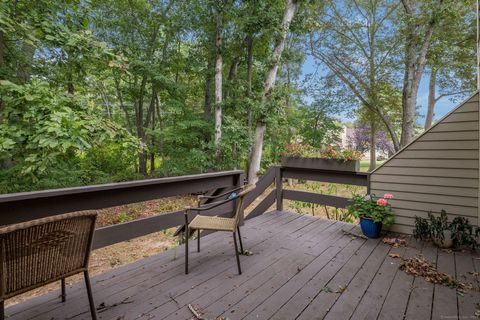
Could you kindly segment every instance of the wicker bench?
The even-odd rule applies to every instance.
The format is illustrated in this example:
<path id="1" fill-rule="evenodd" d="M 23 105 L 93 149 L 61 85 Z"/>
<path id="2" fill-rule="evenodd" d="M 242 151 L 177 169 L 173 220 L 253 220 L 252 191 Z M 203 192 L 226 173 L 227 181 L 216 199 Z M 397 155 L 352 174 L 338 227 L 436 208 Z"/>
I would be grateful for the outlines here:
<path id="1" fill-rule="evenodd" d="M 95 227 L 96 213 L 88 211 L 64 214 L 12 225 L 0 228 L 0 319 L 4 320 L 4 301 L 7 299 L 47 284 L 61 280 L 61 294 L 62 302 L 66 300 L 65 278 L 83 272 L 87 291 L 92 319 L 97 319 L 88 272 L 88 265 L 93 235 Z"/>

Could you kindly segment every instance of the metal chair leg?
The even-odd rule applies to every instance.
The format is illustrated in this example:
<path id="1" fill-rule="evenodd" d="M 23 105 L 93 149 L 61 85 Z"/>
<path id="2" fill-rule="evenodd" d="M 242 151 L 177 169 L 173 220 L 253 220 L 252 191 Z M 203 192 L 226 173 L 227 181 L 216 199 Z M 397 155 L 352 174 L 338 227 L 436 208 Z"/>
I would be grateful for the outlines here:
<path id="1" fill-rule="evenodd" d="M 236 238 L 235 232 L 233 232 L 233 237 L 235 249 L 237 263 L 238 269 L 238 271 L 240 275 L 242 274 L 241 270 L 239 254 L 238 249 Z"/>
<path id="2" fill-rule="evenodd" d="M 64 278 L 62 279 L 61 280 L 61 301 L 64 302 L 66 301 L 66 289 L 65 278 Z"/>
<path id="3" fill-rule="evenodd" d="M 4 303 L 4 301 L 0 301 L 0 320 L 4 320 L 5 318 Z"/>
<path id="4" fill-rule="evenodd" d="M 240 246 L 240 251 L 241 249 L 240 253 L 243 254 L 244 252 L 242 240 L 240 231 L 240 227 L 238 226 L 237 225 L 238 235 Z"/>
<path id="5" fill-rule="evenodd" d="M 197 252 L 200 252 L 200 229 L 198 229 L 197 232 Z"/>
<path id="6" fill-rule="evenodd" d="M 95 305 L 93 298 L 92 288 L 91 287 L 89 275 L 88 271 L 84 271 L 84 275 L 85 281 L 88 297 L 90 309 L 92 320 L 97 320 L 97 316 L 96 312 Z"/>

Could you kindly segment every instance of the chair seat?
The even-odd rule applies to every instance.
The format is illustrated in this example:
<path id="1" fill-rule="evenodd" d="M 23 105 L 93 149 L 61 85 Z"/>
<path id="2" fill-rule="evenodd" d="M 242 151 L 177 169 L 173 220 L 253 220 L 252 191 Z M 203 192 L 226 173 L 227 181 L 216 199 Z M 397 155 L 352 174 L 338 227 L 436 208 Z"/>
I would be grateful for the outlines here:
<path id="1" fill-rule="evenodd" d="M 213 230 L 227 231 L 231 231 L 231 232 L 235 231 L 235 218 L 225 218 L 221 217 L 207 216 L 198 215 L 190 222 L 189 227 L 190 229 Z"/>

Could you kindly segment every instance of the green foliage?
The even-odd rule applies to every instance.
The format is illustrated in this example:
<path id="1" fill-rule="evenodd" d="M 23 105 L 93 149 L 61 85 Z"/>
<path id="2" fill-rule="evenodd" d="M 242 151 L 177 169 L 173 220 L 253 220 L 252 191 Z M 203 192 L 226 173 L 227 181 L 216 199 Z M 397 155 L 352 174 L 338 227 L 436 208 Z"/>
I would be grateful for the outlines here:
<path id="1" fill-rule="evenodd" d="M 421 217 L 416 216 L 415 219 L 415 228 L 413 232 L 413 234 L 416 239 L 425 240 L 429 240 L 431 237 L 431 232 L 430 225 L 428 220 Z"/>
<path id="2" fill-rule="evenodd" d="M 480 239 L 480 227 L 476 226 L 472 226 L 466 218 L 462 217 L 455 217 L 452 221 L 449 227 L 451 231 L 452 235 L 452 239 L 454 246 L 459 247 L 464 246 L 469 247 L 472 249 L 476 249 L 478 246 L 478 242 Z"/>
<path id="3" fill-rule="evenodd" d="M 123 147 L 135 150 L 137 144 L 134 138 L 128 135 L 126 131 L 116 124 L 101 118 L 82 103 L 81 99 L 76 99 L 64 94 L 56 92 L 46 83 L 41 81 L 33 81 L 24 85 L 18 85 L 5 80 L 0 82 L 0 93 L 6 106 L 4 114 L 9 121 L 3 121 L 0 125 L 0 136 L 3 142 L 0 149 L 0 154 L 3 159 L 9 159 L 21 167 L 20 173 L 36 179 L 40 176 L 50 173 L 50 169 L 59 162 L 72 157 L 95 146 L 100 146 L 117 141 L 122 143 Z"/>
<path id="4" fill-rule="evenodd" d="M 282 156 L 293 157 L 319 158 L 326 159 L 332 159 L 345 161 L 358 160 L 361 158 L 361 154 L 354 150 L 346 149 L 342 149 L 336 146 L 333 146 L 321 144 L 318 146 L 313 146 L 305 144 L 293 144 L 291 145 L 287 145 L 282 153 Z"/>
<path id="5" fill-rule="evenodd" d="M 455 217 L 450 223 L 448 220 L 448 216 L 445 210 L 441 210 L 440 216 L 436 216 L 429 212 L 428 215 L 428 219 L 416 216 L 415 221 L 414 238 L 422 240 L 436 240 L 444 241 L 444 231 L 450 231 L 454 247 L 458 248 L 461 247 L 468 247 L 474 250 L 478 247 L 478 242 L 480 235 L 480 227 L 471 225 L 467 219 L 463 217 Z"/>
<path id="6" fill-rule="evenodd" d="M 366 196 L 362 195 L 354 194 L 351 200 L 351 204 L 347 208 L 347 214 L 357 219 L 362 218 L 370 219 L 376 222 L 381 222 L 384 226 L 388 226 L 393 224 L 394 220 L 394 215 L 391 208 L 386 199 L 378 197 L 372 194 Z M 385 204 L 380 204 L 380 200 L 386 201 Z"/>
<path id="7" fill-rule="evenodd" d="M 338 115 L 363 105 L 380 110 L 393 124 L 394 130 L 400 127 L 398 70 L 402 60 L 402 46 L 397 43 L 402 30 L 396 25 L 400 7 L 397 2 L 373 3 L 346 3 L 341 7 L 334 2 L 302 1 L 288 35 L 274 89 L 270 92 L 266 103 L 262 103 L 265 75 L 272 62 L 272 47 L 284 31 L 279 28 L 285 6 L 285 0 L 243 1 L 112 0 L 66 1 L 0 1 L 0 188 L 0 192 L 25 191 L 154 177 L 187 174 L 247 167 L 252 146 L 255 122 L 267 123 L 261 165 L 263 169 L 279 163 L 284 146 L 297 142 L 314 146 L 338 144 L 341 126 L 337 120 Z M 471 70 L 466 65 L 471 39 L 467 37 L 465 10 L 449 3 L 450 12 L 444 10 L 441 16 L 448 28 L 434 36 L 435 51 L 428 57 L 441 66 L 439 81 L 443 93 L 452 78 L 446 76 L 454 64 L 455 73 L 467 80 Z M 223 14 L 223 44 L 221 50 L 223 61 L 222 141 L 219 156 L 213 144 L 214 126 L 212 117 L 215 62 L 215 16 L 219 11 Z M 311 48 L 311 54 L 344 62 L 338 73 L 321 74 L 321 79 L 309 74 L 303 83 L 302 65 Z M 371 25 L 349 20 L 360 13 L 374 18 Z M 346 83 L 338 80 L 339 73 L 360 92 L 361 103 Z M 374 42 L 367 44 L 369 28 L 376 28 Z M 305 41 L 310 35 L 313 47 L 306 50 Z M 247 59 L 249 52 L 253 58 L 250 70 Z M 342 158 L 355 158 L 355 154 L 343 154 Z M 370 47 L 376 56 L 369 57 L 368 52 Z M 303 101 L 306 93 L 313 101 Z M 358 40 L 356 44 L 348 39 L 354 36 Z"/>

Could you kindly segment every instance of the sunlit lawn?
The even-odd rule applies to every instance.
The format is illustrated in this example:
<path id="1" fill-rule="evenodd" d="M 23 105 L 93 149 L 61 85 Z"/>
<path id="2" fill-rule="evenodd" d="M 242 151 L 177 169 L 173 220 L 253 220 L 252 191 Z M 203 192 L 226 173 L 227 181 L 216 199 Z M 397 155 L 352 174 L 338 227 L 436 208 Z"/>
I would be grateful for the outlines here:
<path id="1" fill-rule="evenodd" d="M 365 172 L 367 172 L 370 165 L 370 160 L 361 160 L 360 163 L 360 171 Z M 379 161 L 377 161 L 377 167 L 383 163 L 385 161 L 383 160 Z"/>

